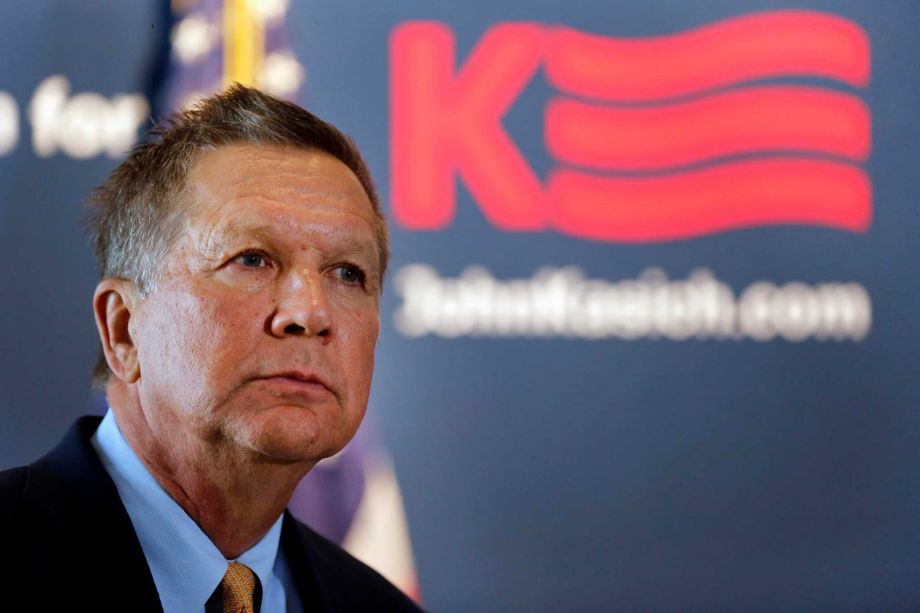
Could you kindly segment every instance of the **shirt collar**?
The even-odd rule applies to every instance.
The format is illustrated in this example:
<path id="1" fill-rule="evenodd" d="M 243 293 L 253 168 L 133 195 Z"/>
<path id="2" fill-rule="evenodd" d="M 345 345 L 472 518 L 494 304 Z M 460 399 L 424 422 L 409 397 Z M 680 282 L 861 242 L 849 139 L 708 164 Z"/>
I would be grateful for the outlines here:
<path id="1" fill-rule="evenodd" d="M 93 438 L 92 443 L 106 470 L 113 480 L 134 527 L 149 566 L 165 612 L 176 611 L 200 610 L 222 579 L 229 562 L 199 527 L 150 474 L 124 438 L 116 422 L 113 412 L 108 410 Z M 252 547 L 235 559 L 255 572 L 264 588 L 269 585 L 278 550 L 282 520 L 280 515 L 266 534 Z"/>

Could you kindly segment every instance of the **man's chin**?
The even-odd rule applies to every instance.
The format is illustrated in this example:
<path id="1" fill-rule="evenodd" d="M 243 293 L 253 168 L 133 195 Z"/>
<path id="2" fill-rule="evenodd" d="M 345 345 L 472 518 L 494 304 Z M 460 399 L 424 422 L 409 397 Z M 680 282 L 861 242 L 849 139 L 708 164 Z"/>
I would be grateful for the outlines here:
<path id="1" fill-rule="evenodd" d="M 268 460 L 286 463 L 303 462 L 315 463 L 338 452 L 351 438 L 353 432 L 346 437 L 341 435 L 342 424 L 328 424 L 328 413 L 317 408 L 294 405 L 280 405 L 260 410 L 254 415 L 248 415 L 237 425 L 234 440 Z"/>

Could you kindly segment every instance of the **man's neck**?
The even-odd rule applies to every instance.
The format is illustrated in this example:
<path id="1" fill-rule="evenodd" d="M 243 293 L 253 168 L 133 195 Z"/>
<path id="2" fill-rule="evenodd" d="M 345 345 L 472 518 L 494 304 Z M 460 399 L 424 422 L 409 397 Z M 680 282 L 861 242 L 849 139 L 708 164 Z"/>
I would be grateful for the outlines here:
<path id="1" fill-rule="evenodd" d="M 242 450 L 221 438 L 205 441 L 190 436 L 164 444 L 154 428 L 145 418 L 142 407 L 111 402 L 118 426 L 127 442 L 152 476 L 195 522 L 227 559 L 235 559 L 261 539 L 284 510 L 297 484 L 311 467 L 300 463 L 280 463 L 267 461 L 248 450 Z"/>

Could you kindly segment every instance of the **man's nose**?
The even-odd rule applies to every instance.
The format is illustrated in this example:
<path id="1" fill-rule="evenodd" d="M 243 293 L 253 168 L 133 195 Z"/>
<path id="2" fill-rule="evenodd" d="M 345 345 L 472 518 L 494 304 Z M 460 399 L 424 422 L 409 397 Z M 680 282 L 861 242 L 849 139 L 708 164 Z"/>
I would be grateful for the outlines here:
<path id="1" fill-rule="evenodd" d="M 280 338 L 290 335 L 317 336 L 325 339 L 329 338 L 332 330 L 332 320 L 322 276 L 316 272 L 292 271 L 281 279 L 277 308 L 270 322 L 270 330 L 273 336 Z"/>

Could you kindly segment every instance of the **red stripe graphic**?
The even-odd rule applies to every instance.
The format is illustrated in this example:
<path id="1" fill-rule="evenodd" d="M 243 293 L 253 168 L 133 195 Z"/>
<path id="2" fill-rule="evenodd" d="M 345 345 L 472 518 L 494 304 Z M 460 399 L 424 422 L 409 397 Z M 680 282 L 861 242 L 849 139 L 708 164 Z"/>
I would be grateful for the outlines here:
<path id="1" fill-rule="evenodd" d="M 598 177 L 569 170 L 554 171 L 549 178 L 550 200 L 555 204 L 554 221 L 559 231 L 579 237 L 605 241 L 648 242 L 687 239 L 707 234 L 762 225 L 799 224 L 827 226 L 857 232 L 865 232 L 871 220 L 871 189 L 868 177 L 862 170 L 849 164 L 814 159 L 775 158 L 735 162 L 711 168 L 661 177 L 629 178 Z"/>
<path id="2" fill-rule="evenodd" d="M 559 98 L 552 100 L 546 108 L 545 135 L 548 150 L 562 162 L 599 169 L 643 170 L 691 163 L 723 156 L 756 152 L 802 151 L 835 155 L 856 160 L 866 160 L 870 149 L 870 116 L 866 105 L 854 96 L 816 88 L 767 86 L 731 91 L 683 103 L 641 108 L 610 108 Z"/>
<path id="3" fill-rule="evenodd" d="M 868 83 L 870 70 L 868 37 L 857 24 L 836 15 L 800 10 L 766 12 L 736 17 L 680 34 L 640 39 L 618 39 L 559 28 L 549 37 L 545 68 L 547 79 L 554 87 L 579 96 L 610 100 L 639 101 L 679 96 L 738 82 L 781 76 L 809 76 L 830 78 L 861 87 Z"/>

